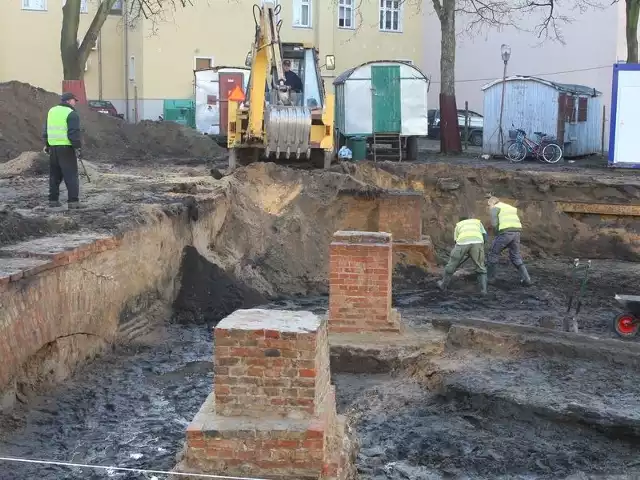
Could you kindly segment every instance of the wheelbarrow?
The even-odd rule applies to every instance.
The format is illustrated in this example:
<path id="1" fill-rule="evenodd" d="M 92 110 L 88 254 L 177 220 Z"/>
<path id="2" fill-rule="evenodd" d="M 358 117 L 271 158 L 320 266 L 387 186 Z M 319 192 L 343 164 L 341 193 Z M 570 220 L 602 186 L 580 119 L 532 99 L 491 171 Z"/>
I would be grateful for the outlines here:
<path id="1" fill-rule="evenodd" d="M 615 333 L 622 338 L 631 338 L 636 336 L 640 328 L 640 296 L 632 295 L 620 295 L 616 294 L 614 298 L 617 302 L 623 306 L 626 311 L 618 315 L 614 318 L 612 327 Z"/>

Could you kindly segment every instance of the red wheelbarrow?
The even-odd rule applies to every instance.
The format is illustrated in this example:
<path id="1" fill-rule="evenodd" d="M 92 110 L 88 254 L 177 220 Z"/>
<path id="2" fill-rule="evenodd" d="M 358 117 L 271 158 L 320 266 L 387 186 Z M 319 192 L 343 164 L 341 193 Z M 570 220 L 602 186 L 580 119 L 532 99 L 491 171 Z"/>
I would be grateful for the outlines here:
<path id="1" fill-rule="evenodd" d="M 640 296 L 630 295 L 620 295 L 616 294 L 614 298 L 619 303 L 626 309 L 625 313 L 622 313 L 615 317 L 613 321 L 613 329 L 616 334 L 623 338 L 631 338 L 636 336 L 640 328 Z"/>

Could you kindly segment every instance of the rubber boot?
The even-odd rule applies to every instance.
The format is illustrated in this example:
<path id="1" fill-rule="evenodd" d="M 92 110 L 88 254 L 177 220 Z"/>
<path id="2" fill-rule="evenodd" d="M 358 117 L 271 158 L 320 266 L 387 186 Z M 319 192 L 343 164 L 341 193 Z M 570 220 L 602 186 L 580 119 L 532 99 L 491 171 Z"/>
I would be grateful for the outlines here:
<path id="1" fill-rule="evenodd" d="M 487 279 L 487 274 L 479 274 L 478 277 L 478 282 L 480 287 L 480 291 L 482 295 L 487 295 L 487 283 L 488 277 Z"/>
<path id="2" fill-rule="evenodd" d="M 532 282 L 529 275 L 525 265 L 523 264 L 518 267 L 521 277 L 521 284 L 525 286 L 530 286 Z"/>
<path id="3" fill-rule="evenodd" d="M 442 279 L 443 280 L 438 281 L 437 284 L 438 288 L 443 291 L 446 291 L 451 280 L 452 276 L 446 273 L 445 273 Z"/>
<path id="4" fill-rule="evenodd" d="M 495 280 L 496 266 L 495 264 L 488 264 L 487 267 L 487 273 L 486 275 L 489 281 Z"/>

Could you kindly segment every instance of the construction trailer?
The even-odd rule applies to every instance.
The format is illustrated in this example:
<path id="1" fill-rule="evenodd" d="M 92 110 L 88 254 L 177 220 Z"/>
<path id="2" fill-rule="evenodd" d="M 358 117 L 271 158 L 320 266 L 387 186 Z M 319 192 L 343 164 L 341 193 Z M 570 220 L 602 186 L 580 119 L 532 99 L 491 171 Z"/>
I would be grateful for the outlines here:
<path id="1" fill-rule="evenodd" d="M 603 126 L 602 93 L 591 87 L 579 85 L 558 83 L 536 77 L 524 76 L 511 76 L 504 80 L 500 79 L 483 86 L 484 102 L 483 153 L 493 155 L 503 155 L 500 133 L 500 117 L 504 86 L 504 104 L 502 110 L 502 129 L 505 152 L 509 141 L 509 132 L 513 127 L 523 129 L 532 140 L 537 140 L 533 132 L 542 132 L 556 139 L 556 143 L 562 147 L 564 157 L 574 157 L 588 155 L 600 152 L 602 148 L 602 130 Z"/>
<path id="2" fill-rule="evenodd" d="M 375 159 L 405 159 L 413 160 L 417 159 L 418 138 L 427 136 L 429 127 L 427 98 L 430 82 L 429 78 L 417 67 L 406 62 L 389 60 L 367 62 L 352 68 L 339 75 L 334 81 L 336 102 L 336 143 L 337 149 L 349 143 L 349 139 L 355 137 L 366 137 L 371 152 L 369 156 Z"/>
<path id="3" fill-rule="evenodd" d="M 640 103 L 640 64 L 617 63 L 613 65 L 612 95 L 610 129 L 609 136 L 608 162 L 610 166 L 621 168 L 640 168 L 640 157 L 636 143 L 640 125 L 637 107 Z"/>
<path id="4" fill-rule="evenodd" d="M 195 105 L 195 125 L 198 131 L 213 138 L 222 146 L 226 147 L 229 105 L 228 96 L 238 85 L 245 93 L 248 85 L 250 69 L 243 67 L 235 67 L 221 66 L 208 69 L 194 71 Z"/>

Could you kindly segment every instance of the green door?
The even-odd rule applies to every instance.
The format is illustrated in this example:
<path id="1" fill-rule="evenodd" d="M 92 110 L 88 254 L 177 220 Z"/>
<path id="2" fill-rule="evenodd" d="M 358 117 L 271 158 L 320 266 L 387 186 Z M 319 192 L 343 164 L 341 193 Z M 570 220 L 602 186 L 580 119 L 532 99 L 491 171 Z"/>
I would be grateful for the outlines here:
<path id="1" fill-rule="evenodd" d="M 371 66 L 372 90 L 372 110 L 374 131 L 376 134 L 391 133 L 400 133 L 401 129 L 401 107 L 400 66 L 396 65 L 390 66 Z"/>

